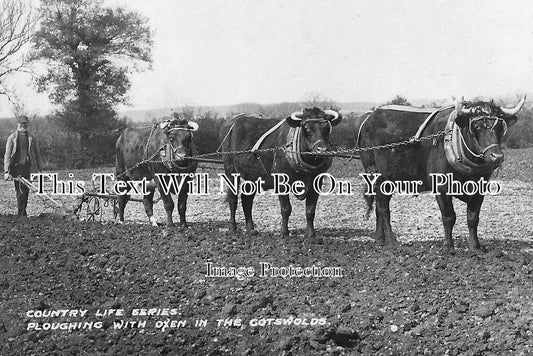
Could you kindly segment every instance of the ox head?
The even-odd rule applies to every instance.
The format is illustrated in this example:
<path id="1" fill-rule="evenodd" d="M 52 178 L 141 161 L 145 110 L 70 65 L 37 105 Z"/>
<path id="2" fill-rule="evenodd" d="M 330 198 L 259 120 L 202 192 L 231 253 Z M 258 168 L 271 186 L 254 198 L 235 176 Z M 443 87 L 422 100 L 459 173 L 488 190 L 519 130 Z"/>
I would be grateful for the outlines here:
<path id="1" fill-rule="evenodd" d="M 192 155 L 191 151 L 193 144 L 193 132 L 198 130 L 199 126 L 197 123 L 185 120 L 176 120 L 172 121 L 168 121 L 161 124 L 161 128 L 166 136 L 169 143 L 172 148 L 175 159 L 180 159 L 186 156 Z M 182 163 L 186 164 L 185 159 Z"/>
<path id="2" fill-rule="evenodd" d="M 503 108 L 496 105 L 493 101 L 487 102 L 457 102 L 456 107 L 457 116 L 455 122 L 466 134 L 467 140 L 467 144 L 473 152 L 473 155 L 489 163 L 498 165 L 503 161 L 504 155 L 500 145 L 502 139 L 505 135 L 509 127 L 516 123 L 517 119 L 516 115 L 524 105 L 525 101 L 525 95 L 518 104 L 513 108 Z"/>
<path id="3" fill-rule="evenodd" d="M 342 119 L 341 115 L 335 111 L 331 110 L 322 110 L 316 107 L 311 108 L 306 108 L 302 111 L 293 113 L 293 114 L 285 120 L 292 127 L 301 127 L 301 135 L 303 142 L 307 147 L 302 147 L 302 151 L 319 152 L 324 152 L 330 148 L 329 137 L 333 127 L 340 123 Z"/>

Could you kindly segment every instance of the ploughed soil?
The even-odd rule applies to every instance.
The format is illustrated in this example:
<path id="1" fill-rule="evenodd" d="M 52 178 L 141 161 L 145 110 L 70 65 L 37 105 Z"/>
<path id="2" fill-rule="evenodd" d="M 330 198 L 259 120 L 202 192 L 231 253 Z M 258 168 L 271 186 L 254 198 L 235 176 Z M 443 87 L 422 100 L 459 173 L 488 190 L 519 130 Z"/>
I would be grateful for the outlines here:
<path id="1" fill-rule="evenodd" d="M 485 197 L 478 234 L 489 252 L 480 255 L 468 251 L 465 206 L 458 201 L 455 205 L 458 216 L 454 234 L 456 254 L 443 254 L 441 217 L 433 196 L 425 195 L 392 198 L 392 223 L 401 246 L 394 248 L 377 247 L 373 241 L 374 217 L 364 218 L 366 207 L 361 197 L 360 163 L 337 160 L 330 173 L 354 184 L 352 195 L 320 196 L 315 225 L 322 243 L 311 243 L 303 236 L 305 224 L 303 203 L 294 199 L 290 238 L 281 238 L 278 233 L 280 219 L 277 198 L 268 193 L 256 198 L 254 213 L 258 234 L 228 235 L 228 209 L 217 191 L 219 167 L 204 168 L 211 176 L 212 195 L 190 197 L 188 211 L 189 229 L 165 228 L 161 202 L 155 208 L 161 227 L 148 226 L 141 203 L 130 202 L 124 226 L 114 224 L 110 205 L 93 221 L 87 221 L 85 206 L 79 220 L 62 219 L 49 213 L 34 194 L 30 195 L 29 219 L 16 220 L 12 182 L 0 182 L 0 355 L 54 354 L 165 355 L 183 354 L 218 355 L 224 354 L 339 355 L 365 354 L 494 355 L 533 354 L 533 191 L 531 150 L 507 150 L 504 168 L 497 177 L 503 189 L 499 194 Z M 340 271 L 341 277 L 285 276 L 291 266 L 318 270 L 324 273 Z M 212 277 L 207 275 L 208 262 L 243 276 Z M 278 268 L 278 275 L 260 275 L 262 262 Z M 90 173 L 76 171 L 74 179 L 85 179 Z M 77 203 L 74 196 L 61 197 L 68 205 Z M 65 180 L 69 172 L 59 172 Z"/>

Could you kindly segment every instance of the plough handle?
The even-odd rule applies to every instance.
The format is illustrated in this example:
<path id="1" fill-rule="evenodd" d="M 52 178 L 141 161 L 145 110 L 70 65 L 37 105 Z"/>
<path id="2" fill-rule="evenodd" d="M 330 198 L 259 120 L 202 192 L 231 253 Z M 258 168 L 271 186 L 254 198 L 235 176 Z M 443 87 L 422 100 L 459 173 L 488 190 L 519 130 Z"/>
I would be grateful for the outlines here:
<path id="1" fill-rule="evenodd" d="M 24 177 L 18 176 L 20 177 L 14 177 L 13 180 L 17 181 L 23 184 L 27 187 L 33 192 L 38 192 L 38 188 Z M 44 192 L 40 194 L 36 194 L 44 200 L 45 197 L 51 202 L 58 208 L 62 209 L 66 209 L 65 208 L 62 203 L 59 202 L 54 199 Z"/>

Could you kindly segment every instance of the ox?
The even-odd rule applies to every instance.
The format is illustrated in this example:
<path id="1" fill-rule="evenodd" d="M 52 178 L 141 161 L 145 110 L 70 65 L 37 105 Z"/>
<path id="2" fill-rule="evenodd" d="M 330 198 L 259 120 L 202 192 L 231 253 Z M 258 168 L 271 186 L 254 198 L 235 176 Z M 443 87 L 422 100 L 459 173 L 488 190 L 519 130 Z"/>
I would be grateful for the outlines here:
<path id="1" fill-rule="evenodd" d="M 265 190 L 273 188 L 273 174 L 278 173 L 287 175 L 289 184 L 297 181 L 304 182 L 302 193 L 296 196 L 300 201 L 305 199 L 307 224 L 306 237 L 315 238 L 314 220 L 318 194 L 312 184 L 316 176 L 326 171 L 332 165 L 332 158 L 321 155 L 315 155 L 311 153 L 322 153 L 330 149 L 329 137 L 333 126 L 337 125 L 342 119 L 341 115 L 332 110 L 322 110 L 318 108 L 306 108 L 302 111 L 294 113 L 285 119 L 268 119 L 244 114 L 238 115 L 221 128 L 222 152 L 249 151 L 244 153 L 230 153 L 224 155 L 224 165 L 226 176 L 238 174 L 240 179 L 255 181 L 260 178 L 266 183 L 262 186 Z M 278 194 L 282 218 L 281 235 L 285 237 L 289 236 L 288 222 L 292 209 L 288 194 Z M 248 232 L 254 232 L 254 223 L 252 217 L 252 207 L 255 194 L 241 194 L 241 201 Z M 237 204 L 237 196 L 229 189 L 227 194 L 230 210 L 230 232 L 235 233 L 237 229 L 235 219 Z"/>
<path id="2" fill-rule="evenodd" d="M 117 180 L 129 181 L 146 179 L 150 181 L 154 180 L 156 184 L 149 184 L 148 195 L 143 195 L 143 202 L 146 214 L 153 226 L 157 226 L 157 222 L 153 214 L 153 197 L 157 186 L 167 215 L 167 227 L 174 226 L 172 216 L 174 205 L 171 194 L 167 194 L 161 189 L 159 180 L 155 174 L 178 173 L 195 173 L 198 164 L 191 160 L 183 159 L 183 157 L 197 154 L 192 132 L 198 130 L 198 124 L 184 120 L 166 121 L 159 126 L 139 128 L 126 128 L 118 139 L 116 145 L 116 170 Z M 179 176 L 179 178 L 186 180 L 178 192 L 168 192 L 178 194 L 178 210 L 180 218 L 180 227 L 187 227 L 186 217 L 185 217 L 189 187 L 188 181 L 192 178 Z M 120 222 L 124 222 L 124 211 L 130 195 L 120 195 L 118 199 L 119 217 Z M 166 176 L 161 176 L 163 180 Z"/>
<path id="3" fill-rule="evenodd" d="M 494 169 L 500 166 L 504 158 L 500 143 L 508 128 L 517 121 L 516 115 L 525 103 L 525 96 L 514 109 L 501 108 L 492 102 L 459 102 L 454 106 L 439 109 L 433 112 L 401 106 L 385 106 L 375 109 L 358 130 L 358 146 L 363 147 L 377 146 L 435 134 L 439 132 L 444 133 L 431 140 L 416 140 L 411 144 L 394 148 L 388 148 L 362 152 L 361 157 L 365 172 L 382 174 L 375 182 L 377 187 L 384 181 L 422 181 L 419 191 L 430 191 L 431 180 L 430 173 L 452 174 L 453 180 L 462 183 L 469 181 L 477 182 L 482 178 L 488 181 Z M 444 230 L 444 251 L 453 252 L 452 230 L 456 220 L 456 215 L 452 203 L 453 196 L 466 203 L 467 209 L 468 241 L 469 249 L 476 252 L 486 251 L 479 241 L 477 232 L 480 210 L 484 197 L 480 192 L 470 195 L 466 194 L 450 195 L 445 186 L 441 186 L 434 192 L 441 213 Z M 389 204 L 391 197 L 376 189 L 376 232 L 375 239 L 378 244 L 398 244 L 391 228 Z M 373 199 L 367 199 L 370 210 Z"/>

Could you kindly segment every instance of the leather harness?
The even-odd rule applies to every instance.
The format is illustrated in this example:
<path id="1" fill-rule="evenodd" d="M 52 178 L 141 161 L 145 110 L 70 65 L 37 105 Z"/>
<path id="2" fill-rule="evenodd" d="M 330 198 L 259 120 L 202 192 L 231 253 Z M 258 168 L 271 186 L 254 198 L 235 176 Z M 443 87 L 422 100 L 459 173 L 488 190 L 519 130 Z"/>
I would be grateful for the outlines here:
<path id="1" fill-rule="evenodd" d="M 444 143 L 444 149 L 448 163 L 457 171 L 462 174 L 469 175 L 482 175 L 490 173 L 496 168 L 494 164 L 486 162 L 480 163 L 476 163 L 469 159 L 466 152 L 471 150 L 467 147 L 462 135 L 461 130 L 455 121 L 457 117 L 456 109 L 449 114 L 445 130 Z M 441 112 L 453 108 L 453 105 L 440 108 L 433 111 L 409 107 L 402 109 L 402 106 L 392 105 L 379 107 L 382 109 L 422 113 L 426 112 L 429 114 L 419 127 L 416 133 L 412 138 L 413 141 L 422 137 L 422 133 L 430 122 Z M 368 116 L 364 119 L 359 128 L 355 147 L 360 148 L 360 138 L 363 127 L 370 117 L 372 112 L 367 112 Z"/>

